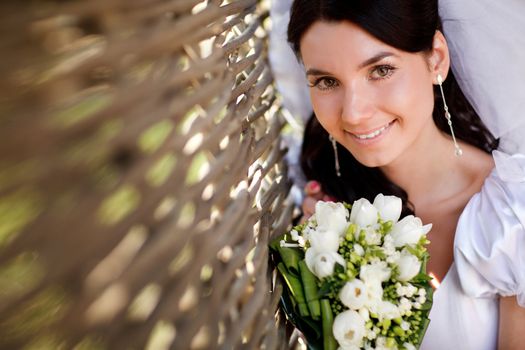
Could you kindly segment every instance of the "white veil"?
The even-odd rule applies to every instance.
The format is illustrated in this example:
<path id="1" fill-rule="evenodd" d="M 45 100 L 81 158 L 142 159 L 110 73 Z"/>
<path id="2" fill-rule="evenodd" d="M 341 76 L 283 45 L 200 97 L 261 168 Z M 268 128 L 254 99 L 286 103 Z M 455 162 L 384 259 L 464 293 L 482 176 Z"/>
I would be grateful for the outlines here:
<path id="1" fill-rule="evenodd" d="M 525 153 L 525 0 L 440 0 L 440 13 L 450 51 L 453 72 L 463 92 L 482 120 L 495 137 L 501 138 L 500 149 L 510 153 Z"/>
<path id="2" fill-rule="evenodd" d="M 525 153 L 525 0 L 439 0 L 439 9 L 450 51 L 453 72 L 463 92 L 493 135 L 501 139 L 500 149 L 509 153 Z M 309 117 L 311 110 L 304 73 L 287 43 L 286 34 L 292 0 L 272 0 L 271 13 L 273 28 L 270 34 L 270 60 L 278 89 L 282 96 L 284 106 L 295 116 L 304 121 Z"/>

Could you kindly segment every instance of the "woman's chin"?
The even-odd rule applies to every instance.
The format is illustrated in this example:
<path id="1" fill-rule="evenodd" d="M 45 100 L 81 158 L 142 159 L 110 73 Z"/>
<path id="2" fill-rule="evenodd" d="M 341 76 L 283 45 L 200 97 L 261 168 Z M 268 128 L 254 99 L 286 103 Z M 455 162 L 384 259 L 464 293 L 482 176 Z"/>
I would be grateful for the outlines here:
<path id="1" fill-rule="evenodd" d="M 392 162 L 394 158 L 391 152 L 386 151 L 384 152 L 368 152 L 365 154 L 357 154 L 357 152 L 353 154 L 356 160 L 361 164 L 365 166 L 370 168 L 387 166 Z"/>

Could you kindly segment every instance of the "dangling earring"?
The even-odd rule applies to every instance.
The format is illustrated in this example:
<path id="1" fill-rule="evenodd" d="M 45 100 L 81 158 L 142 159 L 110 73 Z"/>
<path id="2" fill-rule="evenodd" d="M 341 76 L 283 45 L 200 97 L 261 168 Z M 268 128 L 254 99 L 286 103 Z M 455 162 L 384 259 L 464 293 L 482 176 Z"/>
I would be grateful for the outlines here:
<path id="1" fill-rule="evenodd" d="M 337 177 L 341 177 L 340 167 L 338 153 L 337 147 L 337 143 L 335 139 L 332 135 L 329 135 L 329 140 L 331 141 L 334 153 L 335 161 L 335 168 Z"/>
<path id="2" fill-rule="evenodd" d="M 459 157 L 463 154 L 462 150 L 459 146 L 456 140 L 456 139 L 452 125 L 451 116 L 448 109 L 445 98 L 442 85 L 443 81 L 442 76 L 438 73 L 437 78 L 441 93 L 444 106 L 445 114 L 449 127 L 450 127 L 451 135 L 452 136 L 455 149 L 455 155 Z"/>

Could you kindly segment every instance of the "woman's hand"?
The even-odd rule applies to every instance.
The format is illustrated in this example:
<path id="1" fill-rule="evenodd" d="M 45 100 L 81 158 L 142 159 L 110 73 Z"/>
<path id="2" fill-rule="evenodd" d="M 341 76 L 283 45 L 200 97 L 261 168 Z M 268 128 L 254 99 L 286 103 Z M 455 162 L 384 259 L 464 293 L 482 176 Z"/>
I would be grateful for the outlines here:
<path id="1" fill-rule="evenodd" d="M 323 192 L 320 184 L 316 181 L 309 181 L 306 185 L 304 190 L 305 194 L 305 197 L 303 201 L 302 206 L 303 215 L 300 221 L 301 224 L 308 219 L 315 211 L 315 206 L 318 200 L 329 201 L 335 201 L 335 199 L 327 195 Z"/>

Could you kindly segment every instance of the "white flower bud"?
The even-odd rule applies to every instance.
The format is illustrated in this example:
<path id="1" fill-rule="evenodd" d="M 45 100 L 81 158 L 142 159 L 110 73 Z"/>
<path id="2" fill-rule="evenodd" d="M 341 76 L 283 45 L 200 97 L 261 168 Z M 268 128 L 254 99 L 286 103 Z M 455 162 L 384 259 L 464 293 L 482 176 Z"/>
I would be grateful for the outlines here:
<path id="1" fill-rule="evenodd" d="M 392 319 L 396 318 L 401 317 L 401 314 L 397 306 L 392 303 L 388 301 L 382 301 L 370 309 L 376 309 L 374 310 L 378 315 L 380 319 Z"/>
<path id="2" fill-rule="evenodd" d="M 429 232 L 432 227 L 432 224 L 424 225 L 423 227 L 421 219 L 417 218 L 412 215 L 409 215 L 404 218 L 394 225 L 390 233 L 394 240 L 394 244 L 396 247 L 400 247 L 411 244 L 417 244 L 421 237 Z"/>
<path id="3" fill-rule="evenodd" d="M 401 281 L 409 281 L 418 274 L 421 268 L 421 263 L 418 258 L 407 251 L 404 250 L 399 257 L 395 263 L 398 267 L 399 274 L 397 278 Z M 414 289 L 407 288 L 404 294 L 405 295 L 409 294 L 413 295 L 416 289 L 413 287 Z"/>
<path id="4" fill-rule="evenodd" d="M 378 210 L 380 216 L 383 221 L 393 221 L 394 224 L 398 221 L 401 214 L 402 208 L 402 202 L 400 198 L 395 196 L 385 196 L 382 194 L 378 194 L 375 198 L 373 202 L 374 207 Z"/>
<path id="5" fill-rule="evenodd" d="M 310 243 L 311 247 L 315 249 L 320 252 L 337 252 L 339 248 L 340 238 L 338 234 L 333 231 L 323 231 L 315 230 L 310 233 L 309 238 Z"/>
<path id="6" fill-rule="evenodd" d="M 305 261 L 307 265 L 311 272 L 319 278 L 323 278 L 332 275 L 336 262 L 344 267 L 345 267 L 346 263 L 343 257 L 337 253 L 333 252 L 319 252 L 314 248 L 308 248 L 305 254 Z"/>
<path id="7" fill-rule="evenodd" d="M 381 243 L 381 234 L 377 230 L 372 227 L 367 227 L 365 230 L 365 242 L 369 245 L 380 245 Z"/>
<path id="8" fill-rule="evenodd" d="M 357 243 L 353 245 L 354 250 L 357 255 L 362 256 L 365 254 L 364 248 L 359 244 Z"/>
<path id="9" fill-rule="evenodd" d="M 391 275 L 391 269 L 387 265 L 386 261 L 377 261 L 379 262 L 374 262 L 370 264 L 364 265 L 361 268 L 359 278 L 366 283 L 373 280 L 383 282 L 389 279 Z"/>
<path id="10" fill-rule="evenodd" d="M 348 226 L 347 215 L 348 217 L 348 211 L 342 203 L 336 202 L 331 202 L 317 201 L 315 208 L 315 216 L 317 223 L 317 228 L 322 231 L 332 231 L 339 235 L 343 235 L 345 231 Z"/>
<path id="11" fill-rule="evenodd" d="M 357 224 L 359 227 L 363 228 L 370 225 L 377 223 L 378 215 L 377 209 L 366 199 L 362 198 L 354 202 L 352 206 L 350 217 L 350 221 Z"/>
<path id="12" fill-rule="evenodd" d="M 418 288 L 413 285 L 409 283 L 407 286 L 407 296 L 409 297 L 413 297 L 411 296 L 415 295 L 418 290 Z"/>
<path id="13" fill-rule="evenodd" d="M 412 344 L 407 342 L 406 341 L 403 345 L 406 350 L 417 350 L 417 348 Z"/>
<path id="14" fill-rule="evenodd" d="M 372 340 L 376 338 L 377 336 L 376 332 L 372 331 L 374 330 L 369 330 L 367 333 L 367 338 L 370 340 Z"/>
<path id="15" fill-rule="evenodd" d="M 358 311 L 362 318 L 366 321 L 368 321 L 370 319 L 369 314 L 369 312 L 367 308 L 360 308 L 362 309 L 358 309 L 360 310 Z"/>

